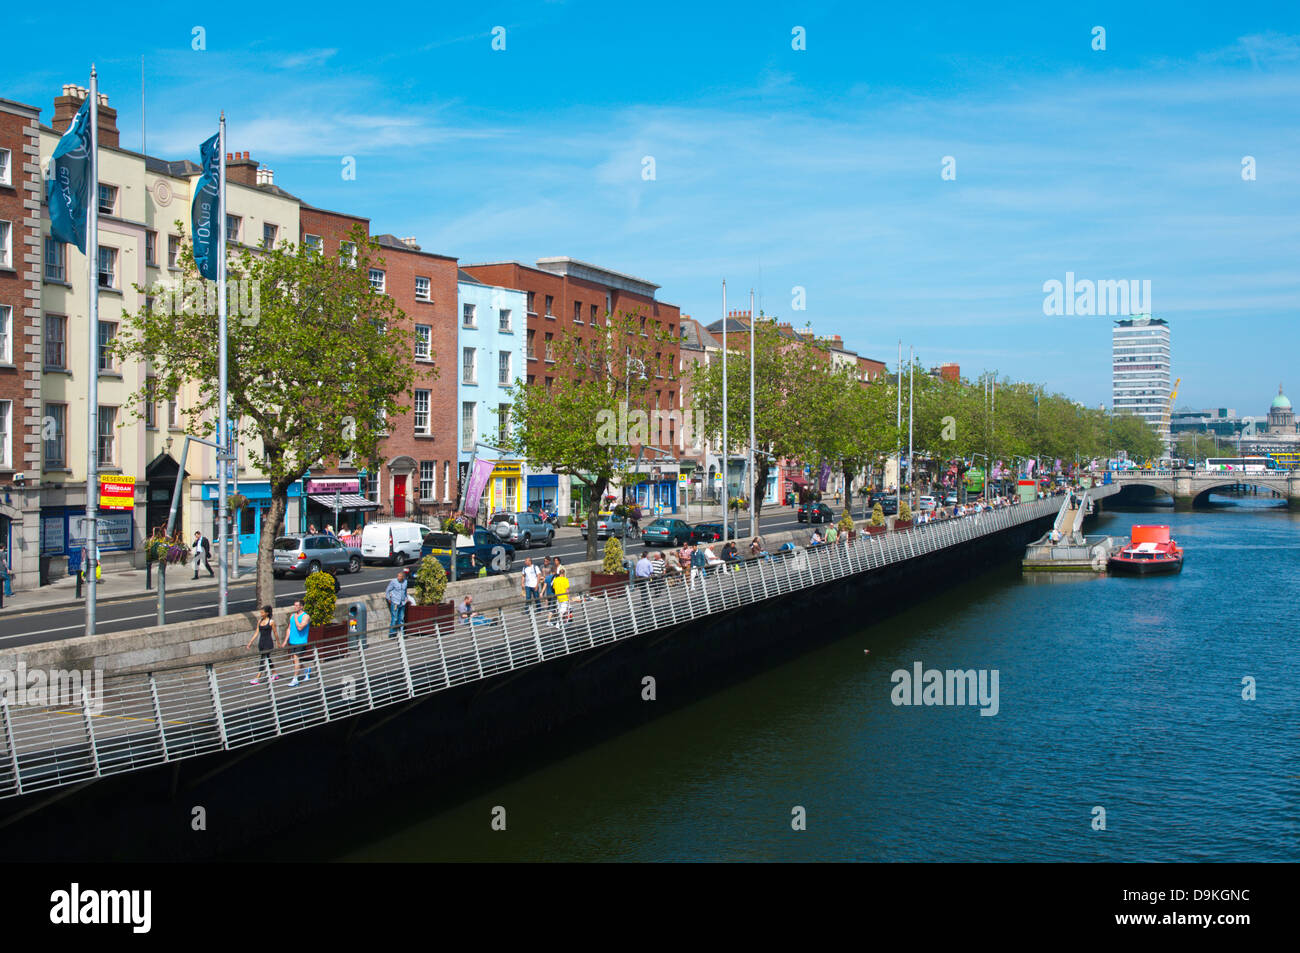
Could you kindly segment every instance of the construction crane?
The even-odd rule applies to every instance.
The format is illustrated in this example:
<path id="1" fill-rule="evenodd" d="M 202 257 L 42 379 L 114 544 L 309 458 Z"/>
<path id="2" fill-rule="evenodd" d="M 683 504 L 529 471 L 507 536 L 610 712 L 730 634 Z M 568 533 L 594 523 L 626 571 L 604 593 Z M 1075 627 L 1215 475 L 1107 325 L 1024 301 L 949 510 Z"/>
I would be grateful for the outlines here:
<path id="1" fill-rule="evenodd" d="M 1181 383 L 1181 377 L 1176 380 L 1170 393 L 1162 414 L 1160 434 L 1169 434 L 1169 443 L 1167 447 L 1167 451 L 1172 458 L 1173 451 L 1173 440 L 1171 430 L 1171 419 L 1174 402 L 1177 396 L 1179 387 Z"/>

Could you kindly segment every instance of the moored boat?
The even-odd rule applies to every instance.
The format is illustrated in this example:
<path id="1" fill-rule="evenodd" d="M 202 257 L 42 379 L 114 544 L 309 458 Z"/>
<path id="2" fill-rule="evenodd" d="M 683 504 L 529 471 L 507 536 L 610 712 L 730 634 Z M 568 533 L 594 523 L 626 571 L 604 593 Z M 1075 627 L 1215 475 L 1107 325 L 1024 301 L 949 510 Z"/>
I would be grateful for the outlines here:
<path id="1" fill-rule="evenodd" d="M 1179 573 L 1183 564 L 1183 551 L 1170 536 L 1170 527 L 1163 525 L 1134 525 L 1129 543 L 1108 559 L 1107 567 L 1110 572 L 1140 575 Z"/>

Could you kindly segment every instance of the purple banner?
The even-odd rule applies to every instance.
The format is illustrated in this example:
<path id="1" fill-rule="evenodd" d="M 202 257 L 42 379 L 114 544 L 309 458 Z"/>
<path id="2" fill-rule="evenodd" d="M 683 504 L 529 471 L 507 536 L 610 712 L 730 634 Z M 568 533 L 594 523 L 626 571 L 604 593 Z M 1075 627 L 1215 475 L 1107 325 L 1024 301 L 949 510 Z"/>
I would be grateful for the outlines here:
<path id="1" fill-rule="evenodd" d="M 1036 462 L 1036 460 L 1032 459 L 1028 459 L 1026 462 L 1026 475 L 1032 475 Z"/>
<path id="2" fill-rule="evenodd" d="M 490 475 L 495 465 L 495 461 L 478 459 L 474 464 L 474 468 L 469 478 L 463 511 L 468 515 L 472 516 L 477 513 L 482 495 Z"/>
<path id="3" fill-rule="evenodd" d="M 818 490 L 824 492 L 827 488 L 832 470 L 829 463 L 822 463 L 819 476 L 818 485 Z"/>

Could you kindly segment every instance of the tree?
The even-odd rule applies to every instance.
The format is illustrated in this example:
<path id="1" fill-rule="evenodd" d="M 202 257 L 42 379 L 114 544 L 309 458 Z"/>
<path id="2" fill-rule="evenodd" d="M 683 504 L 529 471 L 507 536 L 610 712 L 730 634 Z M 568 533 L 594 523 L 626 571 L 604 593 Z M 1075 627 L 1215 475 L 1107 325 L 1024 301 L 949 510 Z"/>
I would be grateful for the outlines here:
<path id="1" fill-rule="evenodd" d="M 596 522 L 606 487 L 632 469 L 635 448 L 656 443 L 655 420 L 647 406 L 650 383 L 656 372 L 653 344 L 667 339 L 660 328 L 643 338 L 637 313 L 622 312 L 615 318 L 609 315 L 603 324 L 594 322 L 588 337 L 564 339 L 556 351 L 556 377 L 553 385 L 517 383 L 511 388 L 510 430 L 500 441 L 503 450 L 525 455 L 533 466 L 546 466 L 558 474 L 565 474 L 589 487 L 593 504 L 587 515 L 587 560 L 596 559 Z"/>
<path id="2" fill-rule="evenodd" d="M 389 418 L 408 409 L 398 398 L 409 393 L 413 379 L 411 335 L 393 299 L 371 288 L 367 271 L 384 263 L 364 231 L 356 226 L 350 236 L 356 252 L 343 261 L 288 244 L 228 252 L 227 274 L 232 287 L 257 289 L 257 312 L 228 318 L 228 414 L 240 421 L 243 443 L 260 446 L 266 457 L 260 466 L 271 487 L 271 506 L 263 518 L 258 549 L 257 604 L 273 604 L 273 542 L 282 529 L 290 487 L 320 461 L 344 459 L 374 460 Z M 165 289 L 151 289 L 160 305 L 122 317 L 122 328 L 112 347 L 117 356 L 150 362 L 158 393 L 178 393 L 187 382 L 201 382 L 198 401 L 185 409 L 185 430 L 197 436 L 215 435 L 218 403 L 218 317 L 206 283 L 199 277 L 190 243 L 184 242 L 179 257 L 185 295 L 179 302 Z M 137 407 L 152 396 L 152 383 L 132 397 Z"/>
<path id="3" fill-rule="evenodd" d="M 1177 439 L 1175 445 L 1175 455 L 1188 461 L 1196 461 L 1220 455 L 1213 434 L 1201 433 L 1183 433 Z"/>

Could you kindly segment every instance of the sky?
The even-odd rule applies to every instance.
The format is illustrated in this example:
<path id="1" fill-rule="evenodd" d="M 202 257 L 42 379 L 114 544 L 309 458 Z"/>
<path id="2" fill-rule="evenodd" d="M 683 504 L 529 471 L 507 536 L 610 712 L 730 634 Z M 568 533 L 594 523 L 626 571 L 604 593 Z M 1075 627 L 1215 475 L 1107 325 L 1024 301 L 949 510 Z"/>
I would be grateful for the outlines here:
<path id="1" fill-rule="evenodd" d="M 475 262 L 568 255 L 660 284 L 659 297 L 706 323 L 722 315 L 721 282 L 727 280 L 728 308 L 747 307 L 751 287 L 766 314 L 843 337 L 847 346 L 894 365 L 899 340 L 927 366 L 956 361 L 968 377 L 987 371 L 1044 385 L 1092 406 L 1110 403 L 1110 316 L 1044 314 L 1045 281 L 1150 280 L 1152 313 L 1170 320 L 1178 405 L 1263 414 L 1281 382 L 1300 400 L 1296 363 L 1300 282 L 1300 6 L 1268 3 L 1006 3 L 980 10 L 969 4 L 615 4 L 598 2 L 444 5 L 388 3 L 379 8 L 322 0 L 304 8 L 241 4 L 213 8 L 137 7 L 108 18 L 90 4 L 14 8 L 0 42 L 0 96 L 40 106 L 46 123 L 63 83 L 86 85 L 93 60 L 128 149 L 140 147 L 142 56 L 149 154 L 195 160 L 221 109 L 228 114 L 228 144 L 275 170 L 275 183 L 313 205 L 370 217 L 373 231 L 416 237 L 424 249 Z M 31 44 L 83 16 L 95 26 Z M 355 179 L 342 175 L 347 156 L 355 161 Z"/>

